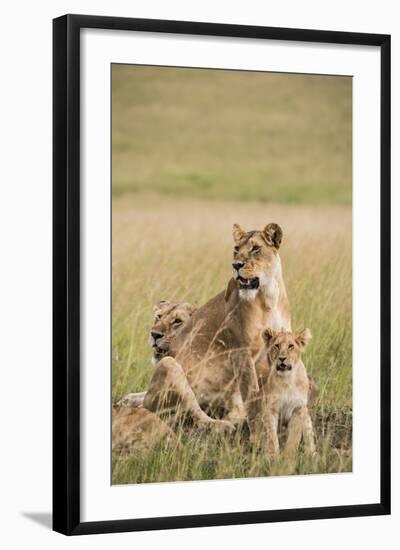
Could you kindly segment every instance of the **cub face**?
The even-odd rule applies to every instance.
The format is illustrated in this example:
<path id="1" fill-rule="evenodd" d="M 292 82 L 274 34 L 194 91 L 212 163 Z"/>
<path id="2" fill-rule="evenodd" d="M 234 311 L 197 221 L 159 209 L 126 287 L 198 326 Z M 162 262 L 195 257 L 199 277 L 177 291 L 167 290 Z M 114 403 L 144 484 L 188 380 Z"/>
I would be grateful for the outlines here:
<path id="1" fill-rule="evenodd" d="M 278 224 L 270 223 L 262 230 L 246 232 L 240 225 L 236 224 L 233 227 L 233 236 L 234 240 L 233 259 L 232 265 L 233 269 L 233 276 L 238 282 L 241 296 L 248 298 L 254 298 L 259 287 L 266 286 L 273 281 L 280 268 L 280 259 L 278 253 L 282 239 L 282 230 Z"/>
<path id="2" fill-rule="evenodd" d="M 157 363 L 160 359 L 168 354 L 170 341 L 180 329 L 190 318 L 196 309 L 196 307 L 188 303 L 177 303 L 162 300 L 154 306 L 154 322 L 150 332 L 149 342 L 154 351 L 152 360 L 153 364 Z"/>
<path id="3" fill-rule="evenodd" d="M 288 375 L 296 366 L 300 360 L 303 352 L 312 336 L 310 330 L 307 328 L 297 333 L 285 332 L 277 332 L 267 328 L 263 333 L 263 336 L 269 361 L 272 367 L 278 375 L 283 376 Z"/>

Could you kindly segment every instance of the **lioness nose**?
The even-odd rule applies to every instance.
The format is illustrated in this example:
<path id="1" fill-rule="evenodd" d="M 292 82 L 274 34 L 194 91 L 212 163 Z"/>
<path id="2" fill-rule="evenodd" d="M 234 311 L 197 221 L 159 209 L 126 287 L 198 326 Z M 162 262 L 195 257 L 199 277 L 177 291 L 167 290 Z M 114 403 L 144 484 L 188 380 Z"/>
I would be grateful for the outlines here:
<path id="1" fill-rule="evenodd" d="M 163 334 L 159 332 L 155 331 L 151 331 L 151 335 L 155 341 L 156 341 L 163 336 Z"/>
<path id="2" fill-rule="evenodd" d="M 232 265 L 235 270 L 239 270 L 240 269 L 244 266 L 244 262 L 238 261 L 234 261 L 232 264 Z"/>
<path id="3" fill-rule="evenodd" d="M 286 356 L 281 356 L 278 358 L 280 362 L 284 362 L 286 360 Z"/>

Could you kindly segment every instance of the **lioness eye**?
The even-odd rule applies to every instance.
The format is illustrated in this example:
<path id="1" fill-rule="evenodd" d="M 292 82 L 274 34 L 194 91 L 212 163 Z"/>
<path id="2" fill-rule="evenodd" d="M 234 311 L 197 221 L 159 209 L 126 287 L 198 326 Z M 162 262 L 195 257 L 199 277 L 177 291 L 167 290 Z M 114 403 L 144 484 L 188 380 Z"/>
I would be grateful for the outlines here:
<path id="1" fill-rule="evenodd" d="M 254 253 L 256 253 L 260 251 L 261 247 L 256 245 L 252 247 L 250 251 Z"/>
<path id="2" fill-rule="evenodd" d="M 239 248 L 239 246 L 235 246 L 234 248 L 234 252 L 238 252 Z"/>
<path id="3" fill-rule="evenodd" d="M 280 349 L 278 344 L 275 344 L 274 347 L 277 351 L 278 350 Z"/>
<path id="4" fill-rule="evenodd" d="M 288 347 L 289 350 L 292 350 L 294 347 L 293 343 L 292 345 L 291 343 Z"/>
<path id="5" fill-rule="evenodd" d="M 180 319 L 175 319 L 174 322 L 175 325 L 181 324 L 182 322 L 182 320 Z"/>

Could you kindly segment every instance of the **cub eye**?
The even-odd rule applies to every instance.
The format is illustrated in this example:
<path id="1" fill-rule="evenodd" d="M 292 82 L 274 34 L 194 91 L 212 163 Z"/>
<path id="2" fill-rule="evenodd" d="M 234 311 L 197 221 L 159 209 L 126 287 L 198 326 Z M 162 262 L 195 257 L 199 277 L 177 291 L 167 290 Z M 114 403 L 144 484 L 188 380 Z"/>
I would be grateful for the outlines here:
<path id="1" fill-rule="evenodd" d="M 294 347 L 293 343 L 292 345 L 291 343 L 288 347 L 289 350 L 292 350 Z"/>
<path id="2" fill-rule="evenodd" d="M 236 254 L 239 250 L 239 246 L 234 246 L 234 251 Z"/>
<path id="3" fill-rule="evenodd" d="M 261 249 L 261 247 L 257 245 L 255 245 L 251 248 L 250 252 L 254 253 L 258 253 Z"/>
<path id="4" fill-rule="evenodd" d="M 178 319 L 175 319 L 173 323 L 174 325 L 178 325 L 182 324 L 183 321 L 182 320 L 177 318 Z"/>
<path id="5" fill-rule="evenodd" d="M 278 344 L 275 344 L 274 347 L 275 350 L 279 350 L 280 348 Z"/>
<path id="6" fill-rule="evenodd" d="M 161 318 L 161 316 L 159 315 L 155 315 L 155 321 L 159 321 Z"/>

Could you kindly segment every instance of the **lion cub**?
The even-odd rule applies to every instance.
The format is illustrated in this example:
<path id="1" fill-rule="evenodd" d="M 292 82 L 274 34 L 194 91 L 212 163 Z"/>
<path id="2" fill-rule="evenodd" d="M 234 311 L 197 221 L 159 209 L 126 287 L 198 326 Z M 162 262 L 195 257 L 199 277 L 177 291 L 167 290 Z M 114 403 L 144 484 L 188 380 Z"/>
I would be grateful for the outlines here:
<path id="1" fill-rule="evenodd" d="M 309 379 L 301 357 L 303 352 L 311 338 L 311 332 L 307 328 L 298 333 L 284 332 L 276 332 L 267 328 L 263 333 L 263 338 L 265 343 L 267 360 L 264 371 L 259 374 L 260 386 L 260 405 L 258 418 L 266 432 L 266 450 L 269 456 L 274 457 L 279 451 L 279 445 L 278 434 L 279 426 L 287 424 L 288 432 L 284 455 L 288 460 L 293 461 L 302 437 L 306 452 L 313 454 L 315 449 L 313 429 L 308 407 Z"/>

